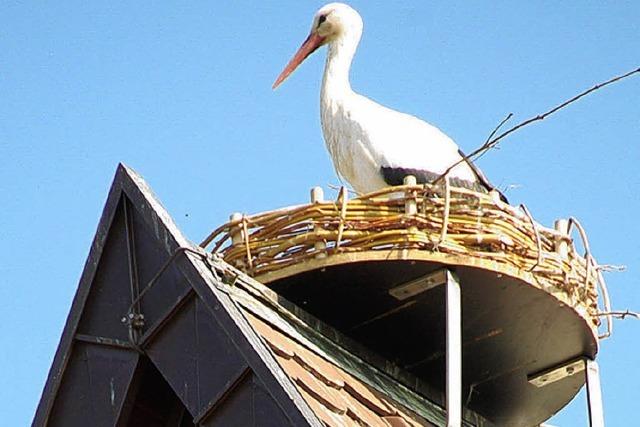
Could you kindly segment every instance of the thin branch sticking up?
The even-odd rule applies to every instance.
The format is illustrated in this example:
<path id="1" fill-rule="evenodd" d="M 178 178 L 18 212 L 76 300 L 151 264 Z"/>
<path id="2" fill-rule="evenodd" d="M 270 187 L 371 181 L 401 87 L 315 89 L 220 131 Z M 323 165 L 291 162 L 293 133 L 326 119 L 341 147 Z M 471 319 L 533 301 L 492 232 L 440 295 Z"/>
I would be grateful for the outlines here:
<path id="1" fill-rule="evenodd" d="M 487 144 L 491 141 L 491 139 L 495 134 L 513 115 L 513 113 L 509 113 L 500 123 L 489 136 L 483 145 L 483 146 Z M 477 155 L 474 161 L 476 161 L 482 157 L 487 153 L 490 152 L 488 148 Z M 495 146 L 491 147 L 492 148 L 496 148 L 497 150 L 497 143 Z M 468 155 L 467 157 L 464 159 L 468 159 Z M 467 160 L 470 161 L 472 160 Z"/>
<path id="2" fill-rule="evenodd" d="M 509 113 L 498 125 L 491 133 L 488 137 L 483 146 L 489 144 L 493 137 L 504 124 L 513 117 L 513 113 Z M 479 154 L 477 158 L 480 158 L 483 154 L 487 152 L 488 150 L 484 152 L 480 154 Z"/>
<path id="3" fill-rule="evenodd" d="M 631 76 L 640 72 L 640 67 L 624 74 L 620 75 L 598 84 L 588 89 L 565 101 L 544 113 L 538 115 L 527 119 L 494 137 L 495 133 L 501 128 L 504 123 L 512 117 L 510 113 L 496 128 L 490 135 L 486 142 L 481 146 L 452 165 L 443 173 L 433 181 L 434 184 L 440 181 L 457 166 L 464 162 L 472 162 L 474 158 L 479 157 L 489 150 L 495 147 L 502 139 L 519 129 L 534 122 L 543 120 L 547 117 L 553 114 L 559 110 L 575 102 L 585 96 L 597 90 Z"/>

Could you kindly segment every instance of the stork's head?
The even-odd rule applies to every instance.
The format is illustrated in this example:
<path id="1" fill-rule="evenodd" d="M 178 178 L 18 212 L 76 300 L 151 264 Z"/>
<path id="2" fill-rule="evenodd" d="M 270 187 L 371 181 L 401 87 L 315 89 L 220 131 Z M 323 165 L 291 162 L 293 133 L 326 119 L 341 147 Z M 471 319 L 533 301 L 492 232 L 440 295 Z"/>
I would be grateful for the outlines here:
<path id="1" fill-rule="evenodd" d="M 314 16 L 310 33 L 299 49 L 273 84 L 273 89 L 280 85 L 305 59 L 322 45 L 334 43 L 346 38 L 353 38 L 357 44 L 361 35 L 363 26 L 362 19 L 356 10 L 345 4 L 341 3 L 330 3 L 319 9 Z"/>

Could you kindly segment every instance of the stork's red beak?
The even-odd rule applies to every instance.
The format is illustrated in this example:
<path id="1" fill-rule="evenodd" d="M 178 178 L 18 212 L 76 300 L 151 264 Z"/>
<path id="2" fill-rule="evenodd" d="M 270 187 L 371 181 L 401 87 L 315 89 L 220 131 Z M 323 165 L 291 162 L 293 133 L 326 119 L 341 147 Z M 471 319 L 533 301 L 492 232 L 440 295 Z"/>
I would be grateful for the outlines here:
<path id="1" fill-rule="evenodd" d="M 306 58 L 323 44 L 325 38 L 317 34 L 312 32 L 303 43 L 296 53 L 273 84 L 272 89 L 276 89 Z"/>

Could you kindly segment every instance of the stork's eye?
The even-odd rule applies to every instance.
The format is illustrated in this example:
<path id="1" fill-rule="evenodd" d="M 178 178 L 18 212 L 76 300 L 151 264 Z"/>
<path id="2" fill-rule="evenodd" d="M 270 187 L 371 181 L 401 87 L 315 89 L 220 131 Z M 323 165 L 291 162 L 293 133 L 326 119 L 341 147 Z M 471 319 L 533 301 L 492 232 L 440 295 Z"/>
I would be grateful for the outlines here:
<path id="1" fill-rule="evenodd" d="M 326 21 L 327 17 L 326 15 L 321 15 L 318 20 L 318 26 L 319 26 Z"/>

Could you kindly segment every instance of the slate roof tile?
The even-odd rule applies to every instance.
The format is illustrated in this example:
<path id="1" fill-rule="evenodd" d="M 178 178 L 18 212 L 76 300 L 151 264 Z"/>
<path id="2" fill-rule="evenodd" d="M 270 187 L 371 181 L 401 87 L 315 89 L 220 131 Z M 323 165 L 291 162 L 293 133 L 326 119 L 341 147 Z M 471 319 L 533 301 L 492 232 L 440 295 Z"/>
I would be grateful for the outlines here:
<path id="1" fill-rule="evenodd" d="M 360 426 L 383 427 L 409 427 L 432 426 L 432 424 L 396 402 L 359 380 L 342 368 L 268 323 L 245 309 L 244 314 L 254 329 L 264 340 L 272 351 L 277 362 L 294 383 L 309 406 L 316 415 L 328 427 Z"/>

